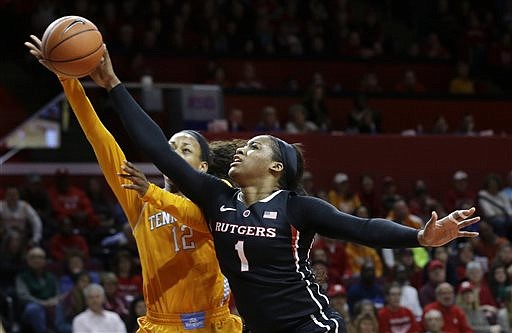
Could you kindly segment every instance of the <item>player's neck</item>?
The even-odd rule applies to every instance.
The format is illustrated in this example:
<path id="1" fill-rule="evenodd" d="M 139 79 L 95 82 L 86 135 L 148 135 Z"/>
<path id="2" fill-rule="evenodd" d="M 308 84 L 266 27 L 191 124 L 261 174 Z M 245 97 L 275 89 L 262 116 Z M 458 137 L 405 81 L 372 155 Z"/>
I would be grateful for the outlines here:
<path id="1" fill-rule="evenodd" d="M 261 200 L 266 198 L 278 189 L 273 185 L 271 186 L 249 186 L 241 188 L 242 196 L 244 203 L 249 206 Z"/>

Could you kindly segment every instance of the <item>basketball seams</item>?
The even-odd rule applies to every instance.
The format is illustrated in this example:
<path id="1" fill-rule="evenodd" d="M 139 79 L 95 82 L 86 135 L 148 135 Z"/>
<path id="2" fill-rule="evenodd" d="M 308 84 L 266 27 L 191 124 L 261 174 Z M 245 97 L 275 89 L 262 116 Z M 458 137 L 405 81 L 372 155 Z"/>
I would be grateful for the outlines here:
<path id="1" fill-rule="evenodd" d="M 93 70 L 81 73 L 68 73 L 54 66 L 51 67 L 61 74 L 65 75 L 63 76 L 74 77 L 82 77 L 87 75 L 91 73 L 92 71 Z M 80 60 L 85 58 L 86 57 L 91 55 L 101 49 L 99 48 L 92 53 L 84 57 L 78 59 L 72 60 L 75 61 Z M 67 61 L 63 61 L 62 63 L 69 62 Z M 53 62 L 56 63 L 60 63 L 58 62 Z"/>
<path id="2" fill-rule="evenodd" d="M 63 43 L 68 40 L 76 36 L 86 32 L 95 31 L 99 33 L 101 38 L 101 34 L 98 29 L 94 28 L 90 28 L 92 29 L 83 30 L 76 32 L 70 36 L 67 37 L 59 42 L 53 46 L 49 52 L 47 52 L 48 57 L 47 59 L 54 62 L 59 62 L 63 60 L 52 60 L 51 57 L 52 52 Z M 103 42 L 101 42 L 100 45 L 101 47 L 103 44 Z M 67 60 L 70 61 L 74 59 L 72 59 Z"/>
<path id="3" fill-rule="evenodd" d="M 103 43 L 101 39 L 100 41 L 101 41 L 98 47 L 88 54 L 81 56 L 82 57 L 68 59 L 62 60 L 51 60 L 50 57 L 46 60 L 48 60 L 55 63 L 60 63 L 69 62 L 85 58 L 96 52 L 96 51 L 102 47 L 103 47 Z M 74 36 L 78 35 L 83 32 L 96 31 L 100 32 L 98 30 L 90 29 L 92 30 L 87 30 L 79 32 L 60 42 L 54 47 L 53 46 L 52 52 L 61 44 L 65 41 Z"/>

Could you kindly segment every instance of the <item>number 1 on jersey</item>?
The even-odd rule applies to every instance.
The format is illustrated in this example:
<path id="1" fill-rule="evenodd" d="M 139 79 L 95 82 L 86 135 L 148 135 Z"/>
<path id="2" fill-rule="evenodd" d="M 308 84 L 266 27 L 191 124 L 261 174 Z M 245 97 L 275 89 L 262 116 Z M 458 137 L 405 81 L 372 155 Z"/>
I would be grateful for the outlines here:
<path id="1" fill-rule="evenodd" d="M 246 257 L 244 251 L 244 241 L 239 241 L 235 244 L 235 248 L 237 252 L 241 262 L 241 271 L 248 271 L 249 269 L 249 265 Z"/>

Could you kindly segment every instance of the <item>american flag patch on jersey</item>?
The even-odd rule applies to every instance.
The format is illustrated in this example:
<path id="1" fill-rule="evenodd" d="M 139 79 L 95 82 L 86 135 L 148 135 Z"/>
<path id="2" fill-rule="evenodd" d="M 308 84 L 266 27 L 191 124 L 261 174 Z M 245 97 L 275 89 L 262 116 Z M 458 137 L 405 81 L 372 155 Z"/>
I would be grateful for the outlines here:
<path id="1" fill-rule="evenodd" d="M 276 219 L 277 217 L 277 212 L 275 211 L 264 211 L 263 218 L 272 219 Z"/>

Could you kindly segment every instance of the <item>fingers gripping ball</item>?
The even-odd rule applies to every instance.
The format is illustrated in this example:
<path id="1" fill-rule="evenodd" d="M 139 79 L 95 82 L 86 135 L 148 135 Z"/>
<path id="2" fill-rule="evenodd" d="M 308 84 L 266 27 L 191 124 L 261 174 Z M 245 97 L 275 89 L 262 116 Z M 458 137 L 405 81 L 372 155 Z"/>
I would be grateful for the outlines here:
<path id="1" fill-rule="evenodd" d="M 85 76 L 92 72 L 100 62 L 104 52 L 102 35 L 94 24 L 85 18 L 77 16 L 65 16 L 56 20 L 49 25 L 43 35 L 41 47 L 42 54 L 48 65 L 62 76 L 78 78 Z"/>

